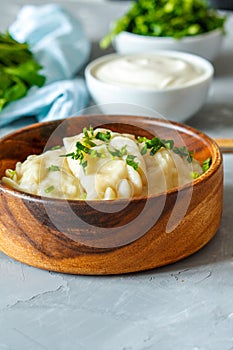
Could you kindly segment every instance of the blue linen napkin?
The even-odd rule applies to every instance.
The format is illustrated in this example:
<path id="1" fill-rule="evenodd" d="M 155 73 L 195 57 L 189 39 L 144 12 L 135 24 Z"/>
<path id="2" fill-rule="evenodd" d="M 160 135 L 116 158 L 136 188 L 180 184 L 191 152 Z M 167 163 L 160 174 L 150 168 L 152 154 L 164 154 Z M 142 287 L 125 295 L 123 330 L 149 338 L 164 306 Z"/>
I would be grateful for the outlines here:
<path id="1" fill-rule="evenodd" d="M 85 35 L 80 21 L 67 12 L 61 7 L 55 4 L 48 4 L 41 6 L 26 5 L 21 9 L 15 22 L 10 26 L 9 31 L 12 36 L 17 40 L 21 42 L 28 42 L 31 50 L 38 61 L 44 68 L 39 72 L 46 76 L 46 83 L 42 88 L 35 87 L 31 88 L 26 96 L 7 105 L 0 113 L 0 126 L 5 125 L 23 116 L 29 116 L 34 115 L 40 121 L 65 118 L 71 116 L 87 106 L 89 98 L 85 83 L 82 78 L 75 78 L 75 74 L 79 71 L 88 60 L 90 52 L 90 43 Z"/>

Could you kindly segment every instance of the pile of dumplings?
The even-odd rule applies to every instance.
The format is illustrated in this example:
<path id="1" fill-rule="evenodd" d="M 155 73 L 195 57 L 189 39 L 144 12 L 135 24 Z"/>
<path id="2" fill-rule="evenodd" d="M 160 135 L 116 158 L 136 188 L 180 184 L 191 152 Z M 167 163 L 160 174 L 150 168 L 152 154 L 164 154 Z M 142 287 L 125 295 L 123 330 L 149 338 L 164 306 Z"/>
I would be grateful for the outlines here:
<path id="1" fill-rule="evenodd" d="M 81 133 L 71 137 L 64 137 L 62 146 L 55 147 L 39 155 L 31 155 L 23 162 L 18 162 L 14 170 L 8 169 L 2 180 L 10 186 L 25 192 L 41 196 L 56 198 L 78 200 L 111 200 L 144 196 L 164 192 L 177 186 L 181 186 L 193 180 L 192 174 L 202 175 L 203 171 L 198 161 L 194 159 L 190 162 L 185 158 L 163 146 L 152 156 L 150 150 L 143 152 L 144 142 L 139 143 L 136 137 L 130 134 L 121 134 L 107 129 L 97 128 L 91 132 L 95 143 L 91 148 L 92 152 L 83 154 L 82 162 L 74 157 L 77 143 L 85 143 L 85 134 Z M 99 133 L 110 134 L 109 141 L 105 141 L 94 138 Z M 133 164 L 126 161 L 130 158 Z"/>

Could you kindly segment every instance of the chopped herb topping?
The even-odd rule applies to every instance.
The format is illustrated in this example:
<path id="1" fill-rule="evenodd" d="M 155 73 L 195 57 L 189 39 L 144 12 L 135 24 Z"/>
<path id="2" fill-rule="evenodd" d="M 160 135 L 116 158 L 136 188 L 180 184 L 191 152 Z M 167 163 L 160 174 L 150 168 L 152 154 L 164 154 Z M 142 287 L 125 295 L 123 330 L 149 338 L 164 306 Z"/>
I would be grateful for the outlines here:
<path id="1" fill-rule="evenodd" d="M 193 152 L 189 152 L 185 146 L 181 147 L 173 147 L 173 152 L 185 158 L 186 157 L 188 162 L 191 163 L 193 159 Z"/>
<path id="2" fill-rule="evenodd" d="M 125 155 L 127 155 L 127 151 L 126 146 L 125 144 L 120 150 L 115 148 L 110 149 L 109 147 L 107 148 L 109 153 L 111 154 L 113 158 L 118 157 L 116 158 L 121 158 Z"/>
<path id="3" fill-rule="evenodd" d="M 76 151 L 65 155 L 60 156 L 62 157 L 62 156 L 66 157 L 70 157 L 75 160 L 79 160 L 80 164 L 81 166 L 82 164 L 83 169 L 85 169 L 87 165 L 87 161 L 84 158 L 86 153 L 87 154 L 88 154 L 90 150 L 87 146 L 83 145 L 79 140 L 77 143 L 76 141 Z"/>
<path id="4" fill-rule="evenodd" d="M 86 127 L 84 128 L 83 129 L 84 138 L 90 139 L 91 137 L 91 139 L 94 138 L 94 130 L 92 126 L 90 126 L 89 129 L 89 131 Z"/>
<path id="5" fill-rule="evenodd" d="M 83 131 L 84 136 L 83 137 L 83 141 L 85 145 L 90 147 L 94 147 L 97 145 L 92 141 L 95 137 L 94 136 L 94 131 L 93 127 L 90 126 L 89 130 L 86 129 L 88 128 L 84 128 Z"/>
<path id="6" fill-rule="evenodd" d="M 98 132 L 96 135 L 96 139 L 102 140 L 102 141 L 106 142 L 106 143 L 110 141 L 111 137 L 111 132 L 109 131 L 105 132 L 106 133 L 102 132 Z"/>
<path id="7" fill-rule="evenodd" d="M 54 146 L 49 150 L 53 150 L 51 151 L 56 150 L 57 150 L 61 148 L 63 146 L 59 145 L 55 145 L 57 146 Z"/>
<path id="8" fill-rule="evenodd" d="M 83 168 L 84 170 L 87 166 L 87 160 L 85 160 L 85 155 L 90 155 L 90 157 L 95 158 L 95 157 L 104 158 L 106 157 L 104 153 L 100 151 L 100 152 L 95 149 L 91 149 L 97 145 L 92 141 L 95 137 L 94 135 L 94 131 L 92 127 L 90 127 L 90 129 L 84 128 L 83 131 L 84 136 L 83 139 L 83 144 L 79 141 L 76 142 L 76 151 L 65 155 L 62 155 L 62 157 L 70 157 L 75 160 L 79 160 L 80 164 Z M 104 132 L 100 134 L 104 135 Z"/>
<path id="9" fill-rule="evenodd" d="M 6 175 L 7 176 L 11 178 L 9 179 L 14 179 L 14 177 L 16 174 L 16 170 L 8 169 L 7 168 Z"/>
<path id="10" fill-rule="evenodd" d="M 60 171 L 60 167 L 56 165 L 52 165 L 47 169 L 50 171 L 54 171 L 52 172 L 56 171 Z"/>
<path id="11" fill-rule="evenodd" d="M 169 140 L 161 139 L 157 137 L 151 138 L 153 139 L 148 139 L 145 137 L 138 137 L 138 142 L 141 143 L 145 142 L 145 144 L 141 149 L 141 154 L 143 155 L 147 153 L 147 150 L 150 150 L 150 155 L 154 155 L 163 147 L 167 149 L 171 150 L 175 153 L 178 154 L 183 157 L 186 157 L 188 162 L 191 163 L 193 158 L 193 152 L 189 152 L 187 148 L 185 146 L 181 147 L 176 147 L 174 146 L 174 142 L 173 140 Z"/>
<path id="12" fill-rule="evenodd" d="M 212 162 L 212 160 L 210 157 L 208 158 L 207 159 L 203 161 L 202 165 L 202 169 L 204 173 L 205 172 L 209 169 Z"/>
<path id="13" fill-rule="evenodd" d="M 129 154 L 127 150 L 127 145 L 122 146 L 122 148 L 118 149 L 109 145 L 109 140 L 110 142 L 112 136 L 110 131 L 102 132 L 98 132 L 94 136 L 94 130 L 91 126 L 88 131 L 87 127 L 83 129 L 83 142 L 78 141 L 76 144 L 76 151 L 62 156 L 65 157 L 70 157 L 75 160 L 79 160 L 80 164 L 84 170 L 87 166 L 87 160 L 84 156 L 88 155 L 92 158 L 105 158 L 106 156 L 104 148 L 101 150 L 93 149 L 93 147 L 97 146 L 94 140 L 100 140 L 107 144 L 107 150 L 114 160 L 116 158 L 121 158 L 125 157 L 126 163 L 131 166 L 136 170 L 138 170 L 138 164 L 135 160 L 136 156 Z M 177 154 L 184 158 L 190 163 L 192 162 L 193 158 L 193 152 L 188 151 L 188 150 L 185 146 L 181 147 L 174 146 L 174 140 L 169 139 L 167 140 L 156 137 L 149 139 L 148 138 L 139 136 L 137 139 L 139 145 L 144 143 L 141 148 L 141 154 L 145 155 L 149 149 L 149 153 L 152 157 L 154 155 L 163 147 L 172 151 Z M 203 164 L 204 169 L 209 166 L 207 160 Z"/>
<path id="14" fill-rule="evenodd" d="M 81 197 L 81 199 L 85 200 L 87 197 L 87 193 L 85 191 Z"/>
<path id="15" fill-rule="evenodd" d="M 56 188 L 53 186 L 54 185 L 50 186 L 45 189 L 45 193 L 50 193 L 51 192 Z"/>
<path id="16" fill-rule="evenodd" d="M 105 158 L 106 156 L 103 151 L 101 153 L 101 151 L 99 152 L 95 149 L 91 149 L 93 150 L 89 150 L 88 154 L 93 158 L 97 158 L 95 157 L 101 158 Z"/>
<path id="17" fill-rule="evenodd" d="M 127 165 L 128 165 L 134 168 L 134 170 L 138 171 L 138 163 L 134 161 L 136 160 L 133 160 L 137 157 L 133 155 L 127 155 L 126 161 Z"/>
<path id="18" fill-rule="evenodd" d="M 191 172 L 191 177 L 194 179 L 198 178 L 200 175 L 196 172 Z"/>

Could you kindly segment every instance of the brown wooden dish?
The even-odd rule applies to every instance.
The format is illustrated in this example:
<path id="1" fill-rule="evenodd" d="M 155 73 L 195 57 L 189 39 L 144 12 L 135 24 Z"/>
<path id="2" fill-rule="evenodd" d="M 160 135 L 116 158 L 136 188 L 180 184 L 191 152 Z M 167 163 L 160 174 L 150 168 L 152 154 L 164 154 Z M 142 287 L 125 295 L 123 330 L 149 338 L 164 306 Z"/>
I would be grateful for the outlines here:
<path id="1" fill-rule="evenodd" d="M 14 168 L 16 162 L 24 160 L 29 154 L 40 153 L 46 148 L 61 144 L 63 136 L 72 136 L 82 131 L 83 127 L 94 126 L 109 127 L 113 130 L 145 136 L 157 135 L 166 139 L 174 139 L 178 146 L 185 144 L 189 150 L 195 150 L 195 157 L 201 161 L 212 156 L 212 164 L 209 170 L 191 183 L 160 194 L 137 199 L 108 201 L 73 201 L 45 198 L 24 193 L 13 189 L 0 182 L 0 250 L 12 257 L 27 264 L 44 269 L 73 274 L 118 274 L 146 270 L 175 262 L 199 250 L 215 235 L 220 223 L 222 210 L 223 170 L 221 153 L 216 143 L 204 134 L 192 128 L 176 123 L 172 123 L 164 120 L 145 117 L 124 116 L 90 115 L 32 125 L 0 139 L 0 178 L 4 176 L 6 168 Z"/>

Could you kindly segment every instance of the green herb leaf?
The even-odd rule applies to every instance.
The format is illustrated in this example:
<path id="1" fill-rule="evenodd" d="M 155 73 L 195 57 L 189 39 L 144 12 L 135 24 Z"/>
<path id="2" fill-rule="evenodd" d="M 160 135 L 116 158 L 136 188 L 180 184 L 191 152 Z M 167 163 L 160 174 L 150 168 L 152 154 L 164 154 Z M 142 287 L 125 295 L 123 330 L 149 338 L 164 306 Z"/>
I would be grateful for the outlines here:
<path id="1" fill-rule="evenodd" d="M 15 179 L 14 178 L 16 174 L 16 170 L 8 169 L 6 171 L 6 176 L 10 177 L 11 179 Z"/>
<path id="2" fill-rule="evenodd" d="M 97 137 L 95 138 L 101 140 L 105 142 L 109 142 L 111 138 L 111 134 L 108 130 L 107 132 L 103 133 L 105 132 L 98 132 L 95 137 Z"/>
<path id="3" fill-rule="evenodd" d="M 83 130 L 83 134 L 84 134 L 83 140 L 84 144 L 91 147 L 95 147 L 97 145 L 92 141 L 94 138 L 94 131 L 92 127 L 90 126 L 89 130 L 87 130 L 86 126 Z"/>
<path id="4" fill-rule="evenodd" d="M 149 139 L 145 137 L 138 137 L 138 142 L 141 143 L 145 142 L 145 145 L 142 147 L 141 152 L 142 155 L 146 154 L 146 153 L 149 148 L 150 152 L 151 157 L 152 156 L 154 155 L 163 147 L 167 149 L 171 150 L 175 153 L 178 154 L 183 157 L 186 157 L 188 162 L 191 163 L 193 159 L 193 152 L 189 152 L 187 148 L 185 146 L 181 147 L 175 147 L 174 144 L 174 140 L 169 139 L 167 140 L 156 137 Z"/>
<path id="5" fill-rule="evenodd" d="M 53 191 L 53 190 L 56 188 L 52 185 L 48 187 L 44 190 L 46 192 L 44 193 L 49 193 Z"/>
<path id="6" fill-rule="evenodd" d="M 105 49 L 110 45 L 116 35 L 123 31 L 131 32 L 140 35 L 164 37 L 172 37 L 178 39 L 187 36 L 192 36 L 208 32 L 220 28 L 224 32 L 224 25 L 227 17 L 220 15 L 218 11 L 210 7 L 208 0 L 139 0 L 132 3 L 132 5 L 128 11 L 120 18 L 115 21 L 110 32 L 100 41 L 101 48 Z"/>
<path id="7" fill-rule="evenodd" d="M 163 139 L 161 140 L 165 148 L 170 149 L 170 150 L 173 149 L 174 145 L 174 140 L 165 140 Z"/>
<path id="8" fill-rule="evenodd" d="M 127 147 L 125 144 L 120 150 L 115 148 L 110 149 L 109 147 L 107 148 L 109 153 L 114 157 L 122 158 L 123 156 L 127 154 Z"/>
<path id="9" fill-rule="evenodd" d="M 146 144 L 142 147 L 141 151 L 141 155 L 145 155 L 147 152 L 147 145 Z"/>
<path id="10" fill-rule="evenodd" d="M 193 152 L 189 152 L 187 148 L 184 146 L 182 147 L 173 147 L 173 152 L 181 156 L 182 157 L 187 158 L 187 160 L 190 164 L 192 162 L 193 158 Z"/>
<path id="11" fill-rule="evenodd" d="M 49 150 L 53 150 L 51 151 L 56 150 L 57 150 L 61 148 L 63 146 L 59 145 L 55 145 L 57 146 L 54 146 Z"/>
<path id="12" fill-rule="evenodd" d="M 25 96 L 30 88 L 35 85 L 41 87 L 45 82 L 45 77 L 39 73 L 42 67 L 40 65 L 36 60 L 29 48 L 28 43 L 20 43 L 13 39 L 8 33 L 0 33 L 0 111 L 10 102 L 14 101 L 21 98 Z"/>
<path id="13" fill-rule="evenodd" d="M 191 172 L 191 177 L 194 179 L 198 178 L 200 175 L 196 172 Z"/>
<path id="14" fill-rule="evenodd" d="M 203 161 L 202 165 L 202 169 L 204 173 L 205 172 L 210 168 L 212 161 L 212 160 L 210 157 L 208 158 L 207 159 Z"/>
<path id="15" fill-rule="evenodd" d="M 141 143 L 142 143 L 148 140 L 148 138 L 140 136 L 138 136 L 137 139 L 138 142 Z"/>
<path id="16" fill-rule="evenodd" d="M 60 171 L 60 167 L 56 165 L 52 165 L 47 169 L 50 171 L 57 172 L 55 171 Z"/>
<path id="17" fill-rule="evenodd" d="M 87 197 L 87 193 L 85 191 L 81 197 L 81 199 L 85 200 Z"/>
<path id="18" fill-rule="evenodd" d="M 134 161 L 136 160 L 133 160 L 137 157 L 133 155 L 127 155 L 126 160 L 127 165 L 131 166 L 132 167 L 137 171 L 138 171 L 138 163 Z"/>

